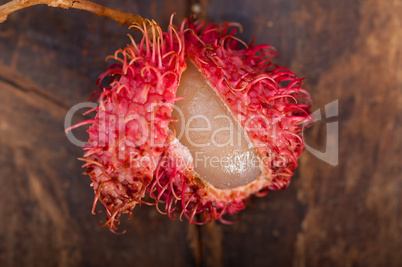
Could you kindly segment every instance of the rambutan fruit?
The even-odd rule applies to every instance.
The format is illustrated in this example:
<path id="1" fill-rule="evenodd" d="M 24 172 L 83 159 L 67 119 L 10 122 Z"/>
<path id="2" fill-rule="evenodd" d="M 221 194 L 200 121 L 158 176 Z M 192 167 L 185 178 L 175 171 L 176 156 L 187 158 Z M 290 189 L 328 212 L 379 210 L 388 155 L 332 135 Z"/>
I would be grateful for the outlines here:
<path id="1" fill-rule="evenodd" d="M 204 25 L 201 21 L 185 20 L 178 29 L 171 24 L 165 33 L 154 21 L 147 21 L 133 26 L 142 32 L 143 37 L 138 43 L 133 40 L 125 49 L 119 50 L 112 56 L 119 62 L 99 77 L 99 86 L 108 75 L 111 79 L 107 86 L 100 88 L 99 104 L 94 119 L 83 123 L 90 123 L 89 140 L 84 149 L 86 173 L 90 175 L 95 193 L 93 213 L 98 200 L 104 205 L 109 220 L 105 223 L 112 231 L 116 230 L 121 213 L 131 213 L 137 204 L 150 204 L 173 219 L 178 216 L 188 218 L 189 222 L 200 224 L 216 219 L 226 222 L 222 215 L 236 213 L 245 207 L 247 198 L 251 195 L 262 195 L 271 190 L 286 188 L 297 165 L 297 160 L 304 148 L 301 132 L 310 119 L 310 96 L 301 86 L 301 80 L 286 68 L 276 66 L 271 60 L 277 56 L 275 50 L 269 45 L 246 44 L 235 36 L 238 24 L 230 23 Z"/>

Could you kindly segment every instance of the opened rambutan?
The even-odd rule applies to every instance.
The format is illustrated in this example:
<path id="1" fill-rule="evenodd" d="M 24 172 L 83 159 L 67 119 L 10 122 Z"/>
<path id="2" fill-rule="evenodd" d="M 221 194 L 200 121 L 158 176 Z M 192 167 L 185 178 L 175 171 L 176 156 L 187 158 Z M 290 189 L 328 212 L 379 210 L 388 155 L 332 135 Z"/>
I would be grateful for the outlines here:
<path id="1" fill-rule="evenodd" d="M 107 87 L 101 87 L 96 117 L 90 121 L 89 140 L 85 147 L 86 173 L 90 175 L 95 193 L 93 213 L 98 200 L 105 206 L 108 219 L 105 225 L 115 231 L 121 213 L 131 213 L 138 203 L 151 204 L 174 220 L 177 215 L 188 218 L 190 223 L 203 223 L 216 219 L 226 222 L 222 215 L 236 213 L 244 208 L 248 197 L 253 194 L 262 195 L 270 190 L 286 188 L 297 165 L 297 160 L 304 148 L 301 131 L 310 119 L 309 110 L 310 100 L 309 95 L 301 86 L 301 80 L 286 68 L 276 66 L 272 61 L 276 54 L 275 50 L 269 45 L 246 44 L 235 36 L 238 25 L 229 23 L 204 25 L 201 21 L 192 22 L 185 19 L 180 28 L 170 25 L 166 33 L 154 22 L 148 21 L 133 26 L 142 32 L 143 37 L 138 43 L 133 40 L 125 49 L 117 51 L 113 57 L 119 62 L 111 66 L 99 79 L 99 86 L 107 75 L 110 79 Z"/>

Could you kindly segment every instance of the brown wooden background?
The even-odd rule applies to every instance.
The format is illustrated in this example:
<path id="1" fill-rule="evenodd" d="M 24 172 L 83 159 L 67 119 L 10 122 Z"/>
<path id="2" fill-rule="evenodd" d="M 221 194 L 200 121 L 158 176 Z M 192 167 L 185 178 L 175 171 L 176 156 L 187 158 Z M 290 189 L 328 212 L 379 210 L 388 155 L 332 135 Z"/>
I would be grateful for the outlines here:
<path id="1" fill-rule="evenodd" d="M 277 63 L 291 67 L 296 74 L 306 77 L 305 86 L 311 93 L 316 110 L 335 100 L 339 100 L 339 116 L 319 123 L 307 131 L 306 143 L 315 148 L 325 150 L 326 122 L 339 121 L 339 165 L 331 166 L 306 151 L 300 160 L 300 166 L 289 188 L 285 191 L 273 192 L 263 198 L 251 198 L 247 209 L 238 216 L 241 221 L 234 225 L 210 224 L 199 227 L 178 221 L 171 221 L 151 207 L 137 208 L 131 221 L 124 219 L 120 229 L 127 229 L 126 235 L 115 235 L 98 225 L 104 214 L 90 215 L 93 196 L 89 178 L 82 174 L 81 163 L 75 159 L 82 155 L 81 149 L 69 143 L 64 133 L 64 117 L 71 106 L 87 99 L 94 89 L 97 76 L 108 68 L 104 58 L 128 42 L 127 30 L 111 21 L 82 11 L 54 9 L 43 6 L 30 8 L 9 16 L 9 20 L 0 25 L 0 266 L 301 266 L 402 266 L 402 173 L 401 169 L 402 79 L 402 0 L 247 0 L 208 0 L 200 2 L 202 10 L 200 16 L 211 22 L 238 21 L 244 25 L 243 38 L 249 41 L 256 35 L 256 43 L 268 43 L 277 47 L 280 57 Z M 176 23 L 190 13 L 192 1 L 175 0 L 103 0 L 96 2 L 154 19 L 166 26 L 172 12 L 176 12 Z"/>

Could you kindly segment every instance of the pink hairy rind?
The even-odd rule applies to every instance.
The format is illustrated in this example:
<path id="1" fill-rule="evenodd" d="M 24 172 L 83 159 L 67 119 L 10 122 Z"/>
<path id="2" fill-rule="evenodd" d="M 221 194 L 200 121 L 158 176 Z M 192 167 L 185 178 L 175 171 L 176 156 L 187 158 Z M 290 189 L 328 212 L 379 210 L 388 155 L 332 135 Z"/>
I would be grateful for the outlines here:
<path id="1" fill-rule="evenodd" d="M 272 58 L 277 57 L 276 51 L 270 45 L 247 45 L 235 36 L 236 30 L 230 28 L 231 24 L 225 23 L 218 25 L 212 24 L 202 27 L 200 23 L 193 24 L 189 21 L 188 26 L 190 34 L 186 34 L 186 55 L 195 64 L 211 86 L 230 110 L 234 117 L 238 119 L 251 141 L 258 151 L 260 156 L 265 162 L 264 167 L 272 177 L 272 185 L 267 185 L 273 189 L 284 189 L 290 181 L 290 177 L 297 165 L 297 160 L 304 148 L 303 138 L 300 134 L 304 125 L 311 120 L 309 108 L 311 101 L 307 92 L 301 88 L 301 80 L 286 68 L 278 66 L 272 63 Z"/>
<path id="2" fill-rule="evenodd" d="M 103 204 L 106 210 L 108 220 L 105 224 L 112 230 L 116 230 L 120 213 L 131 213 L 137 203 L 142 203 L 141 199 L 145 196 L 147 187 L 153 179 L 153 174 L 165 145 L 169 132 L 168 127 L 177 89 L 179 78 L 185 67 L 182 33 L 173 26 L 169 26 L 169 34 L 164 34 L 162 39 L 156 36 L 162 36 L 162 31 L 159 26 L 145 20 L 143 25 L 136 25 L 144 34 L 142 40 L 138 43 L 133 42 L 123 49 L 116 51 L 113 58 L 120 63 L 112 65 L 106 73 L 100 76 L 98 84 L 109 75 L 110 79 L 109 86 L 101 88 L 96 116 L 89 130 L 89 140 L 85 147 L 87 173 L 93 181 L 92 185 L 96 193 L 94 208 L 97 200 Z M 152 41 L 146 33 L 150 30 L 154 33 Z"/>
<path id="3" fill-rule="evenodd" d="M 204 25 L 201 21 L 184 21 L 179 29 L 170 25 L 167 32 L 162 32 L 161 28 L 153 22 L 144 20 L 144 24 L 132 26 L 142 31 L 143 37 L 137 44 L 130 36 L 132 43 L 110 57 L 119 61 L 97 79 L 100 86 L 106 77 L 111 77 L 108 86 L 99 88 L 99 106 L 96 110 L 96 116 L 89 130 L 89 140 L 85 148 L 86 173 L 90 175 L 95 193 L 93 212 L 98 201 L 105 207 L 108 220 L 105 224 L 113 231 L 117 230 L 120 214 L 131 213 L 138 203 L 155 205 L 159 212 L 168 215 L 170 219 L 187 218 L 190 223 L 201 224 L 214 220 L 228 223 L 223 215 L 236 213 L 245 208 L 247 198 L 252 195 L 263 196 L 270 190 L 285 189 L 297 165 L 297 160 L 304 149 L 302 130 L 311 120 L 309 108 L 311 101 L 309 95 L 301 86 L 302 80 L 286 68 L 275 65 L 272 60 L 277 57 L 275 49 L 268 45 L 248 45 L 235 36 L 237 23 L 229 23 Z M 168 125 L 176 119 L 171 117 L 180 78 L 186 67 L 185 59 L 192 61 L 244 130 L 247 137 L 257 150 L 261 160 L 261 176 L 249 184 L 229 189 L 218 189 L 198 176 L 190 152 L 177 140 Z M 148 203 L 142 199 L 153 201 Z"/>
<path id="4" fill-rule="evenodd" d="M 166 150 L 156 172 L 156 179 L 151 183 L 150 194 L 158 203 L 164 207 L 164 211 L 170 218 L 175 219 L 175 214 L 180 214 L 180 219 L 185 217 L 192 223 L 201 224 L 214 220 L 218 220 L 229 223 L 222 217 L 226 214 L 234 214 L 245 208 L 247 198 L 251 195 L 263 196 L 270 190 L 285 189 L 288 185 L 292 174 L 297 165 L 297 160 L 304 148 L 303 138 L 300 134 L 303 126 L 311 120 L 309 109 L 310 100 L 307 92 L 301 88 L 301 80 L 287 68 L 275 66 L 272 62 L 272 58 L 277 57 L 276 51 L 269 45 L 248 46 L 243 42 L 234 36 L 235 30 L 229 30 L 231 24 L 225 23 L 220 25 L 212 24 L 203 27 L 200 21 L 193 23 L 188 22 L 188 28 L 186 32 L 186 56 L 196 65 L 207 81 L 242 125 L 251 141 L 258 151 L 263 163 L 262 175 L 250 184 L 230 189 L 218 189 L 198 177 L 187 150 L 178 142 L 170 144 Z M 306 103 L 300 103 L 304 97 Z M 267 136 L 267 133 L 276 135 Z"/>

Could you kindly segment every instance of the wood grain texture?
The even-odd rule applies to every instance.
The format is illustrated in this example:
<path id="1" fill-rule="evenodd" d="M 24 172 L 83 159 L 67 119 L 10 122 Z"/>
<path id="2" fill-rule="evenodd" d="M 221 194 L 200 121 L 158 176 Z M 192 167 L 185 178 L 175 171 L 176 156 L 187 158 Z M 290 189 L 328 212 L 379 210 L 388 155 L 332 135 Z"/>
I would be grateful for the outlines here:
<path id="1" fill-rule="evenodd" d="M 266 1 L 202 0 L 200 16 L 210 22 L 237 21 L 243 24 L 242 38 L 249 41 L 255 36 L 257 43 L 269 43 L 276 47 L 280 56 L 278 64 L 288 66 L 300 76 L 305 77 L 305 88 L 310 91 L 314 102 L 313 110 L 322 110 L 322 120 L 305 132 L 307 145 L 325 151 L 327 123 L 339 122 L 339 163 L 334 167 L 307 151 L 300 158 L 300 165 L 288 189 L 269 193 L 265 198 L 251 198 L 246 210 L 234 217 L 241 221 L 233 225 L 223 225 L 217 222 L 202 226 L 190 226 L 185 222 L 171 221 L 151 207 L 136 208 L 132 219 L 123 218 L 121 228 L 128 232 L 123 235 L 115 235 L 98 225 L 104 214 L 90 215 L 93 194 L 89 178 L 82 174 L 81 163 L 75 159 L 82 155 L 81 149 L 71 144 L 64 134 L 64 118 L 70 106 L 86 100 L 95 88 L 96 77 L 109 66 L 103 59 L 128 42 L 126 29 L 105 18 L 99 18 L 81 11 L 34 7 L 9 16 L 8 20 L 0 25 L 0 259 L 2 266 L 285 266 L 402 266 L 402 155 L 401 132 L 402 118 L 402 1 L 369 0 L 365 1 L 271 0 Z M 194 1 L 151 1 L 105 0 L 95 2 L 155 19 L 166 27 L 172 12 L 177 11 L 176 22 L 188 15 Z M 326 119 L 325 106 L 337 99 L 339 107 L 337 116 Z M 74 132 L 81 137 L 85 136 L 85 129 Z"/>

